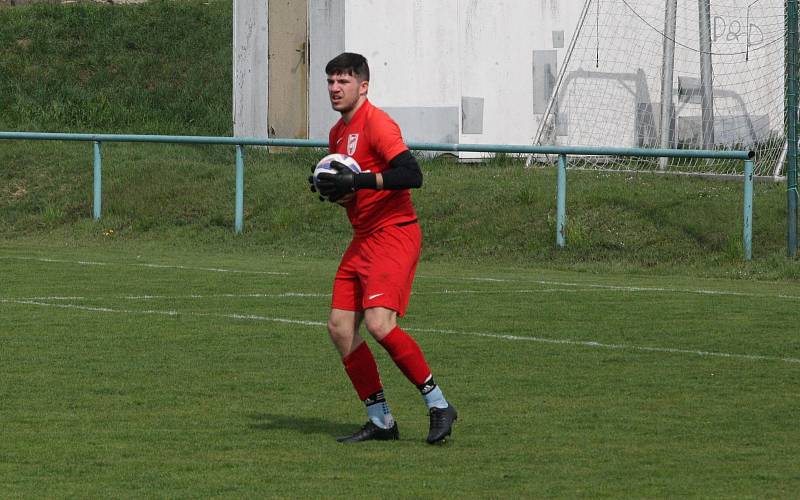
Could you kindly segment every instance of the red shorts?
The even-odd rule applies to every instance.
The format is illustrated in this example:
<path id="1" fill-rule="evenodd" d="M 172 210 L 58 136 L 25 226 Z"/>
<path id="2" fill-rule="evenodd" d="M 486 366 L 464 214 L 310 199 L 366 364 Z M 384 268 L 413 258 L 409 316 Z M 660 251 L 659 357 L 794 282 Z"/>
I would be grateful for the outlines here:
<path id="1" fill-rule="evenodd" d="M 404 315 L 409 301 L 415 270 L 419 259 L 422 237 L 419 225 L 415 222 L 411 224 L 388 226 L 380 229 L 366 236 L 353 239 L 344 254 L 334 279 L 332 308 L 350 311 L 360 311 L 373 307 L 383 307 L 396 311 L 400 316 Z"/>

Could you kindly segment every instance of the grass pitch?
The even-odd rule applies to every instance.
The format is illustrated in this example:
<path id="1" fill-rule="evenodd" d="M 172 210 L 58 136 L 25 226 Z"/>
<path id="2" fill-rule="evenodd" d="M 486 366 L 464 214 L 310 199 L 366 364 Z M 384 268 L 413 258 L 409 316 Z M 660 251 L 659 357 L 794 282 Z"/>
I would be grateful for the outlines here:
<path id="1" fill-rule="evenodd" d="M 656 497 L 660 496 L 787 497 L 800 489 L 796 458 L 800 452 L 796 428 L 800 343 L 787 315 L 800 302 L 800 285 L 795 284 L 547 271 L 532 268 L 421 263 L 405 327 L 417 338 L 446 394 L 461 412 L 452 438 L 445 446 L 426 446 L 427 419 L 421 397 L 372 341 L 401 437 L 399 442 L 341 446 L 334 437 L 354 430 L 367 418 L 324 332 L 331 280 L 337 261 L 176 250 L 167 246 L 58 248 L 16 242 L 0 246 L 2 345 L 0 372 L 3 423 L 0 445 L 0 488 L 11 497 L 395 497 Z"/>

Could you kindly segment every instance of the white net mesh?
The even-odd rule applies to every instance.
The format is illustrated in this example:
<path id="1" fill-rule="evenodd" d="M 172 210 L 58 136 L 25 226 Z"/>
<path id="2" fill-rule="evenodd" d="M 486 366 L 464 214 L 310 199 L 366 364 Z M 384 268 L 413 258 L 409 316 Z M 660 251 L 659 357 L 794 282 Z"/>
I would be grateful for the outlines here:
<path id="1" fill-rule="evenodd" d="M 553 82 L 555 90 L 537 133 L 536 144 L 579 146 L 704 149 L 751 149 L 756 151 L 755 169 L 756 175 L 771 176 L 779 173 L 785 151 L 784 117 L 784 50 L 785 16 L 783 0 L 707 0 L 708 12 L 703 7 L 703 0 L 587 0 L 575 37 Z M 580 166 L 619 169 L 647 169 L 697 173 L 740 174 L 743 162 L 677 159 L 583 158 Z M 662 130 L 661 121 L 668 123 L 668 129 Z"/>

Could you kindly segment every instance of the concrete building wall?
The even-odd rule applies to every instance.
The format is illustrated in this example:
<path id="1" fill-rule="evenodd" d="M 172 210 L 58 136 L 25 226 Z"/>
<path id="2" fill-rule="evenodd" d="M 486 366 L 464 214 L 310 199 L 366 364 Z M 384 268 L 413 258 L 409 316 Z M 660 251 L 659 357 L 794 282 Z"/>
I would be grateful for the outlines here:
<path id="1" fill-rule="evenodd" d="M 461 68 L 462 96 L 482 98 L 484 103 L 482 134 L 461 134 L 461 142 L 484 143 L 507 143 L 528 144 L 532 141 L 547 102 L 583 5 L 578 1 L 536 0 L 500 0 L 493 2 L 484 2 L 477 0 L 461 0 L 461 20 L 460 35 L 464 63 Z"/>
<path id="2" fill-rule="evenodd" d="M 555 0 L 442 0 L 435 2 L 416 0 L 397 2 L 386 0 L 310 0 L 319 18 L 334 2 L 341 17 L 331 24 L 342 27 L 343 38 L 315 36 L 315 22 L 311 23 L 311 58 L 318 47 L 323 50 L 334 40 L 339 51 L 330 51 L 323 60 L 311 61 L 311 92 L 321 85 L 316 75 L 324 76 L 323 68 L 329 57 L 344 50 L 362 53 L 368 58 L 372 74 L 369 97 L 377 105 L 385 109 L 399 122 L 407 141 L 490 143 L 531 143 L 551 87 L 563 58 L 583 6 L 583 1 Z M 323 139 L 337 115 L 313 110 L 316 106 L 329 107 L 324 90 L 321 97 L 311 101 L 311 137 Z M 551 62 L 550 67 L 535 65 L 535 61 Z"/>
<path id="3" fill-rule="evenodd" d="M 233 110 L 234 136 L 268 138 L 268 88 L 269 82 L 268 59 L 268 0 L 235 0 L 233 6 Z"/>
<path id="4" fill-rule="evenodd" d="M 346 0 L 308 0 L 309 30 L 309 56 L 309 138 L 327 140 L 329 129 L 338 118 L 338 114 L 331 109 L 327 91 L 326 77 L 324 68 L 328 61 L 345 50 L 345 14 Z"/>
<path id="5" fill-rule="evenodd" d="M 369 61 L 371 73 L 370 99 L 385 110 L 399 123 L 407 141 L 458 142 L 460 110 L 458 31 L 458 0 L 388 2 L 384 0 L 350 0 L 345 14 L 347 26 L 345 44 L 347 50 L 362 53 Z"/>
<path id="6" fill-rule="evenodd" d="M 326 139 L 328 130 L 339 116 L 330 109 L 326 88 L 324 66 L 334 56 L 344 51 L 360 52 L 368 58 L 371 70 L 370 100 L 388 111 L 400 124 L 407 141 L 486 143 L 530 143 L 535 135 L 539 120 L 583 6 L 583 0 L 440 0 L 433 2 L 429 0 L 308 0 L 307 10 L 308 22 L 308 138 Z M 241 48 L 241 43 L 261 43 L 251 34 L 242 35 L 238 32 L 250 26 L 242 16 L 246 8 L 254 15 L 261 16 L 251 5 L 268 1 L 234 0 L 237 24 L 234 45 L 235 61 L 256 61 L 255 47 Z M 238 83 L 235 77 L 235 109 L 243 110 L 236 99 L 249 99 L 253 106 L 267 108 L 265 104 L 245 95 L 243 85 L 249 85 L 252 91 L 265 87 L 258 83 Z M 266 72 L 260 69 L 251 75 L 235 70 L 235 75 L 261 78 Z M 254 130 L 267 130 L 261 122 L 253 121 Z"/>

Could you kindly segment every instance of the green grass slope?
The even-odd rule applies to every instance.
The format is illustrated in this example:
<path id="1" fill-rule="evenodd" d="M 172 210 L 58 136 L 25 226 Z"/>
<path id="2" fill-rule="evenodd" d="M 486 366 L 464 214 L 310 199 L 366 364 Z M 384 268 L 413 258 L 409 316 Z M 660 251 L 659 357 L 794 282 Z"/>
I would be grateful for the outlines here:
<path id="1" fill-rule="evenodd" d="M 229 135 L 231 131 L 231 73 L 232 42 L 231 1 L 204 2 L 192 0 L 178 2 L 154 1 L 136 5 L 114 6 L 91 3 L 64 5 L 45 3 L 0 10 L 0 129 L 5 130 L 211 135 Z"/>

